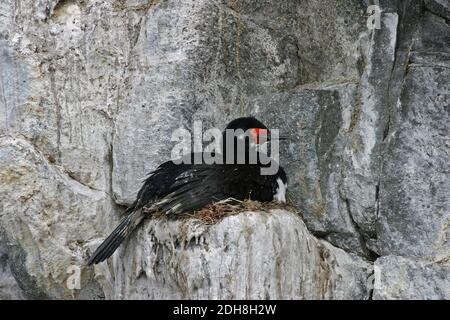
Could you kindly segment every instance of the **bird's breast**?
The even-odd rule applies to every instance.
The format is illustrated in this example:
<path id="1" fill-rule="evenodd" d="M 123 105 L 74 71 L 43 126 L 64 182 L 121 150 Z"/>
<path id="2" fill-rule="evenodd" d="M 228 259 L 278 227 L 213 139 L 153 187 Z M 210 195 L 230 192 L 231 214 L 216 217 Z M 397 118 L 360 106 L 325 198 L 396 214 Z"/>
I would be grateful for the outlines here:
<path id="1" fill-rule="evenodd" d="M 286 197 L 287 183 L 284 183 L 282 179 L 281 178 L 277 178 L 277 186 L 276 191 L 274 195 L 274 200 L 284 203 L 286 202 Z"/>

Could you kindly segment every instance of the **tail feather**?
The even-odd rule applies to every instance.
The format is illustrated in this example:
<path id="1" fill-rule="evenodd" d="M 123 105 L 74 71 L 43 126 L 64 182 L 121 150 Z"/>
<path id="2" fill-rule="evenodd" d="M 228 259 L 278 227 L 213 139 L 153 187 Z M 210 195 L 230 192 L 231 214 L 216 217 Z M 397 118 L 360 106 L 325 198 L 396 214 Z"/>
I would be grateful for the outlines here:
<path id="1" fill-rule="evenodd" d="M 87 265 L 89 266 L 93 264 L 96 264 L 105 260 L 111 256 L 119 246 L 136 227 L 143 219 L 143 214 L 141 210 L 137 210 L 132 212 L 120 222 L 120 223 L 116 228 L 100 246 L 96 250 L 88 260 Z"/>

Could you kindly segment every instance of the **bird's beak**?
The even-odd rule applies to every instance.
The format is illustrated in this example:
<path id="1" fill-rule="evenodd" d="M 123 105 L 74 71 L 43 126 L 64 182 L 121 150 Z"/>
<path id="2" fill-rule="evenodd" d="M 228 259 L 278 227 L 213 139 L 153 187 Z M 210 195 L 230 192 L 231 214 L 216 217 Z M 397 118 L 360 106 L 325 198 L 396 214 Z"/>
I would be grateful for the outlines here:
<path id="1" fill-rule="evenodd" d="M 290 137 L 287 135 L 279 135 L 278 138 L 279 141 L 286 140 L 290 140 Z M 268 137 L 268 141 L 272 140 L 272 137 L 269 133 Z"/>

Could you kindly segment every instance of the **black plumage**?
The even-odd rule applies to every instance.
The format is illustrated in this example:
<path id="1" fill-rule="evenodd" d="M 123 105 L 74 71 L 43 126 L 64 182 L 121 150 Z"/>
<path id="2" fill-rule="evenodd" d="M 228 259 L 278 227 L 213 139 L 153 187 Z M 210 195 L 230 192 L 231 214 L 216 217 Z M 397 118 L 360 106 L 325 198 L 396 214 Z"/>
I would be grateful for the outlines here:
<path id="1" fill-rule="evenodd" d="M 230 198 L 241 200 L 249 199 L 257 201 L 266 202 L 274 200 L 276 194 L 280 192 L 280 188 L 285 188 L 287 178 L 284 171 L 280 166 L 276 175 L 261 175 L 261 169 L 264 165 L 259 162 L 252 164 L 248 163 L 240 164 L 196 164 L 182 163 L 178 164 L 169 161 L 162 164 L 146 178 L 134 202 L 126 211 L 126 216 L 111 234 L 97 249 L 87 262 L 88 265 L 99 263 L 111 256 L 120 244 L 140 223 L 144 217 L 151 216 L 152 212 L 163 212 L 174 217 L 182 213 L 198 210 L 209 204 Z M 231 122 L 226 129 L 240 129 L 244 131 L 255 128 L 267 129 L 263 124 L 254 118 L 240 118 Z M 251 148 L 251 137 L 247 137 L 245 153 Z M 225 141 L 226 143 L 225 132 L 222 141 L 222 149 L 226 154 Z M 186 156 L 194 160 L 194 154 Z M 280 186 L 281 182 L 285 186 Z"/>

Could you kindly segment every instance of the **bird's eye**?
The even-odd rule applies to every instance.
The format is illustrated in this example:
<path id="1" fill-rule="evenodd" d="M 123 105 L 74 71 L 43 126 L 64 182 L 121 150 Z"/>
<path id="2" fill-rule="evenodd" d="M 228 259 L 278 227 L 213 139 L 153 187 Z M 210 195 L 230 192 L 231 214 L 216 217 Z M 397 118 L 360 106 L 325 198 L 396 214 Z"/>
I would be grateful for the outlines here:
<path id="1" fill-rule="evenodd" d="M 260 144 L 260 142 L 266 142 L 268 138 L 268 131 L 267 129 L 257 128 L 251 128 L 250 130 L 249 128 L 250 135 L 256 142 L 256 144 Z"/>

